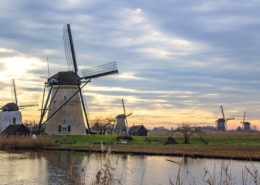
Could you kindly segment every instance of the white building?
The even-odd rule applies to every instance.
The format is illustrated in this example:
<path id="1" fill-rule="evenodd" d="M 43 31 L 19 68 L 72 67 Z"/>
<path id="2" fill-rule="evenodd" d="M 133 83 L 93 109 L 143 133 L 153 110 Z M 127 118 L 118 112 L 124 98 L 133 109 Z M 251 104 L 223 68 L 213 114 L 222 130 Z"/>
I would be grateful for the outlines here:
<path id="1" fill-rule="evenodd" d="M 22 124 L 22 116 L 20 111 L 19 110 L 18 106 L 14 103 L 9 103 L 2 107 L 2 112 L 0 112 L 0 132 L 1 132 L 10 125 L 13 124 Z"/>

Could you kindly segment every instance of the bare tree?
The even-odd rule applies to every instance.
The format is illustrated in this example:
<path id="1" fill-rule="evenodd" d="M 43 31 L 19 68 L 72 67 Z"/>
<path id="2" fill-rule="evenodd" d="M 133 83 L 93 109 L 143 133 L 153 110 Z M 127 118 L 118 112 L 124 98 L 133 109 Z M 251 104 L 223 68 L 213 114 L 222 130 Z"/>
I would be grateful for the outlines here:
<path id="1" fill-rule="evenodd" d="M 253 131 L 258 131 L 257 125 L 252 125 L 252 127 L 251 127 Z"/>
<path id="2" fill-rule="evenodd" d="M 179 133 L 183 134 L 184 138 L 183 144 L 190 144 L 189 139 L 189 137 L 196 133 L 200 134 L 201 136 L 203 133 L 203 132 L 195 126 L 191 126 L 190 124 L 184 123 L 180 126 L 177 126 L 179 127 L 175 130 L 169 132 L 166 134 L 175 133 Z"/>
<path id="3" fill-rule="evenodd" d="M 92 128 L 92 129 L 97 130 L 100 134 L 104 134 L 107 131 L 112 131 L 114 127 L 115 119 L 116 118 L 110 117 L 112 116 L 108 117 L 96 116 L 95 118 L 91 120 Z"/>

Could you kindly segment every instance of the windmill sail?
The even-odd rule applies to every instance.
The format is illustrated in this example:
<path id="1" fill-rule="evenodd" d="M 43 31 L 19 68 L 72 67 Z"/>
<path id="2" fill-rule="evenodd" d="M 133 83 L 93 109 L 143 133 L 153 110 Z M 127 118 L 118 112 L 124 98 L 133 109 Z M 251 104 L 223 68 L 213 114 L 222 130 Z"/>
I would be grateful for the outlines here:
<path id="1" fill-rule="evenodd" d="M 234 120 L 236 118 L 232 117 L 228 117 L 227 119 L 226 117 L 226 121 L 230 120 Z"/>
<path id="2" fill-rule="evenodd" d="M 124 103 L 124 100 L 122 98 L 122 103 L 125 116 L 127 117 L 126 114 Z M 126 120 L 126 126 L 128 126 L 127 118 L 125 118 Z"/>
<path id="3" fill-rule="evenodd" d="M 18 102 L 16 88 L 15 79 L 12 79 L 10 84 L 11 94 L 12 101 L 17 105 L 18 105 Z"/>
<path id="4" fill-rule="evenodd" d="M 223 107 L 221 105 L 222 116 L 223 114 L 223 119 L 226 120 L 225 117 Z"/>
<path id="5" fill-rule="evenodd" d="M 128 112 L 125 114 L 126 116 L 127 117 L 133 114 L 131 110 L 130 112 Z"/>
<path id="6" fill-rule="evenodd" d="M 96 78 L 109 75 L 118 73 L 117 64 L 116 62 L 111 62 L 113 63 L 110 63 L 95 67 L 83 70 L 82 71 L 82 76 L 84 76 L 80 79 L 89 79 Z"/>
<path id="7" fill-rule="evenodd" d="M 70 71 L 74 71 L 76 74 L 78 70 L 77 65 L 75 52 L 73 42 L 72 35 L 70 27 L 70 24 L 68 24 L 63 27 L 63 35 L 64 47 L 67 63 L 69 72 Z"/>
<path id="8" fill-rule="evenodd" d="M 24 101 L 19 104 L 19 108 L 22 107 L 31 107 L 38 106 L 38 102 L 36 101 Z"/>
<path id="9" fill-rule="evenodd" d="M 88 122 L 89 124 L 91 121 L 91 119 L 89 109 L 87 103 L 87 99 L 86 95 L 83 95 L 83 102 L 85 106 L 87 116 Z"/>

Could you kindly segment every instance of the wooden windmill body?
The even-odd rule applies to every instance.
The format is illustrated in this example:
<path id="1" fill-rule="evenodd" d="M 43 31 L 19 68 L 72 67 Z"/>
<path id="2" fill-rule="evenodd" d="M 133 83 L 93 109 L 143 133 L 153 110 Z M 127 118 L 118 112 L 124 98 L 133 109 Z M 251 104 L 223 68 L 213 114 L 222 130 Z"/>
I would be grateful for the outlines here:
<path id="1" fill-rule="evenodd" d="M 244 117 L 242 122 L 241 123 L 243 126 L 243 130 L 244 132 L 248 132 L 251 131 L 251 123 L 247 122 L 245 122 L 246 112 L 244 112 Z"/>
<path id="2" fill-rule="evenodd" d="M 83 115 L 81 102 L 79 92 L 61 109 L 55 114 L 54 113 L 57 109 L 63 105 L 68 99 L 68 97 L 72 97 L 78 90 L 78 85 L 80 85 L 80 78 L 72 71 L 67 72 L 60 72 L 50 78 L 57 79 L 63 84 L 61 85 L 54 85 L 53 88 L 51 98 L 53 100 L 50 104 L 49 108 L 48 117 L 49 117 L 53 114 L 55 115 L 48 121 L 46 125 L 45 132 L 50 135 L 57 135 L 61 134 L 66 135 L 81 135 L 85 134 L 85 125 Z"/>
<path id="3" fill-rule="evenodd" d="M 81 135 L 86 134 L 84 116 L 87 124 L 88 133 L 92 133 L 89 126 L 88 115 L 83 99 L 82 90 L 85 85 L 91 81 L 91 79 L 113 74 L 118 73 L 116 62 L 114 62 L 99 66 L 84 70 L 82 72 L 83 77 L 78 77 L 78 70 L 70 26 L 69 24 L 64 26 L 63 31 L 63 35 L 65 52 L 68 66 L 68 71 L 58 73 L 49 78 L 45 84 L 44 89 L 44 94 L 46 86 L 50 87 L 47 99 L 44 101 L 45 95 L 43 95 L 42 108 L 41 116 L 38 128 L 38 133 L 42 131 L 42 126 L 46 124 L 45 129 L 43 132 L 49 135 Z M 43 123 L 43 119 L 47 112 L 48 112 L 47 118 Z"/>
<path id="4" fill-rule="evenodd" d="M 216 122 L 216 130 L 221 131 L 226 131 L 227 129 L 227 124 L 226 124 L 228 120 L 232 120 L 236 119 L 233 117 L 225 118 L 225 116 L 224 111 L 222 106 L 220 107 L 221 109 L 221 111 L 223 118 L 218 118 L 220 119 L 216 120 L 215 124 Z"/>
<path id="5" fill-rule="evenodd" d="M 127 113 L 126 114 L 125 108 L 124 101 L 122 98 L 122 102 L 124 114 L 120 114 L 116 116 L 116 125 L 115 130 L 118 134 L 122 132 L 126 132 L 127 131 L 128 123 L 127 121 L 127 117 L 133 114 L 132 111 L 131 111 Z"/>

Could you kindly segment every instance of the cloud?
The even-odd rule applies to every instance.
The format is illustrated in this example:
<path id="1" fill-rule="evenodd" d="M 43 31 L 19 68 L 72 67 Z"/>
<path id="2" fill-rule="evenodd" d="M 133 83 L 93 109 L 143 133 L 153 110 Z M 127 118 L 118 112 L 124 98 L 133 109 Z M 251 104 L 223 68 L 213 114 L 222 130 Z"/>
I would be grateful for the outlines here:
<path id="1" fill-rule="evenodd" d="M 9 83 L 10 79 L 16 79 L 20 99 L 36 99 L 41 100 L 44 80 L 38 76 L 48 76 L 46 58 L 49 57 L 51 75 L 67 69 L 63 45 L 62 28 L 67 22 L 71 24 L 73 38 L 79 70 L 96 66 L 117 60 L 119 75 L 95 79 L 85 87 L 90 110 L 95 115 L 101 114 L 114 115 L 122 112 L 121 99 L 125 99 L 129 109 L 135 111 L 129 122 L 165 125 L 178 124 L 184 121 L 215 125 L 215 121 L 219 116 L 219 106 L 223 105 L 227 114 L 231 113 L 239 119 L 232 122 L 231 127 L 239 126 L 239 120 L 244 111 L 248 111 L 248 119 L 255 123 L 259 120 L 259 78 L 260 63 L 259 44 L 260 38 L 258 33 L 260 20 L 259 9 L 260 3 L 255 1 L 212 1 L 200 0 L 195 2 L 175 1 L 163 1 L 159 3 L 148 1 L 121 1 L 113 0 L 108 3 L 102 0 L 84 2 L 76 0 L 60 1 L 42 1 L 22 0 L 18 2 L 6 1 L 0 1 L 0 22 L 1 26 L 0 43 L 0 62 L 1 72 L 0 86 L 2 97 L 0 102 L 8 102 L 10 98 Z M 23 117 L 27 119 L 33 117 L 37 120 L 39 113 L 23 109 Z"/>

